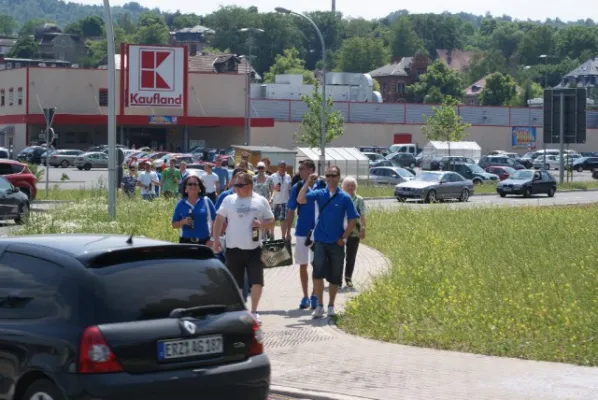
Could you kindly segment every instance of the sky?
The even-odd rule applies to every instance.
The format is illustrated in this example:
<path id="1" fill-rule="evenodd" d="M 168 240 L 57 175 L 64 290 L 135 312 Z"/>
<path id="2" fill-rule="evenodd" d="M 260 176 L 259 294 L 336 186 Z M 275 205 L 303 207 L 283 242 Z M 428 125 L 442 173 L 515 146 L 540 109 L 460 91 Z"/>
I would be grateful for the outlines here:
<path id="1" fill-rule="evenodd" d="M 429 0 L 417 2 L 397 3 L 386 0 L 336 0 L 336 10 L 342 12 L 345 17 L 363 18 L 370 19 L 386 17 L 389 13 L 402 9 L 406 9 L 411 13 L 440 13 L 447 11 L 454 13 L 463 11 L 477 15 L 484 15 L 487 11 L 496 16 L 509 15 L 516 19 L 525 20 L 530 19 L 543 21 L 547 18 L 559 18 L 564 21 L 573 21 L 590 18 L 598 21 L 598 9 L 591 6 L 596 4 L 595 0 L 568 0 L 565 7 L 562 2 L 543 0 L 454 0 L 448 2 L 444 0 Z M 175 2 L 176 6 L 172 6 L 173 2 L 162 0 L 135 0 L 146 7 L 153 8 L 157 7 L 164 11 L 172 11 L 191 12 L 202 15 L 216 10 L 221 6 L 234 5 L 244 7 L 256 6 L 260 12 L 272 11 L 278 6 L 289 8 L 296 12 L 315 11 L 323 11 L 331 9 L 331 0 L 303 0 L 297 3 L 279 0 L 217 0 L 213 1 L 179 0 Z M 77 3 L 92 4 L 102 4 L 102 0 L 76 0 Z M 131 0 L 111 0 L 110 5 L 123 5 Z"/>

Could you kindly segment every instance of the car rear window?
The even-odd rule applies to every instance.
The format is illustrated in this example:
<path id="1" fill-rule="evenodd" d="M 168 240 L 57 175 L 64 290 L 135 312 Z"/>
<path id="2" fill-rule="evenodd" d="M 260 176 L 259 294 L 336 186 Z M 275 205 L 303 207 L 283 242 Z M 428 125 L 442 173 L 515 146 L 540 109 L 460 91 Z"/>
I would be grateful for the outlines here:
<path id="1" fill-rule="evenodd" d="M 175 309 L 214 305 L 222 305 L 227 307 L 228 311 L 237 311 L 245 309 L 238 288 L 227 270 L 214 264 L 214 260 L 209 261 L 189 259 L 160 259 L 129 262 L 91 270 L 99 279 L 102 294 L 97 299 L 96 309 L 100 313 L 95 317 L 101 319 L 96 323 L 110 323 L 168 318 L 171 311 Z"/>

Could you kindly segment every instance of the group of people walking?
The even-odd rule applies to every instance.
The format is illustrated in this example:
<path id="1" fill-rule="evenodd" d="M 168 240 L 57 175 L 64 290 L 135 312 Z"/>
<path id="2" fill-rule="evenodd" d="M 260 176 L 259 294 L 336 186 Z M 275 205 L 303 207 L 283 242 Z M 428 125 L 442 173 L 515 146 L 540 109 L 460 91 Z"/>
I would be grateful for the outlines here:
<path id="1" fill-rule="evenodd" d="M 292 228 L 295 224 L 295 259 L 299 267 L 302 295 L 299 305 L 300 309 L 313 309 L 312 318 L 335 317 L 335 301 L 338 290 L 344 282 L 347 287 L 353 287 L 352 277 L 358 246 L 366 231 L 366 212 L 364 200 L 357 193 L 357 181 L 349 176 L 342 181 L 340 167 L 330 165 L 326 170 L 324 180 L 317 176 L 314 161 L 306 160 L 301 163 L 296 177 L 291 177 L 287 172 L 287 165 L 283 160 L 277 164 L 277 171 L 272 173 L 268 170 L 269 160 L 263 160 L 257 164 L 257 174 L 250 170 L 247 160 L 243 160 L 234 171 L 230 182 L 214 181 L 215 192 L 211 192 L 208 188 L 213 180 L 193 175 L 173 175 L 181 196 L 172 215 L 172 228 L 180 230 L 180 242 L 210 246 L 221 258 L 233 276 L 240 290 L 250 294 L 252 315 L 260 322 L 258 308 L 264 285 L 264 265 L 261 258 L 262 241 L 274 238 L 274 226 L 279 223 L 283 239 L 290 241 L 292 237 Z M 329 282 L 329 302 L 324 302 L 324 278 Z M 308 267 L 311 263 L 313 288 L 310 293 Z"/>

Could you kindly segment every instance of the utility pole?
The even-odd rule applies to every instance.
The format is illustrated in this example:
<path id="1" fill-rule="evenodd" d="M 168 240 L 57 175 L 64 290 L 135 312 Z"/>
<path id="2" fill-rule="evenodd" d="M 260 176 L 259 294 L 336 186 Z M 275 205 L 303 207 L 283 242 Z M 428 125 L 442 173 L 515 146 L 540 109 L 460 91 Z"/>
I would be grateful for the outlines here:
<path id="1" fill-rule="evenodd" d="M 112 220 L 116 219 L 117 172 L 116 121 L 116 76 L 114 35 L 111 12 L 109 0 L 104 0 L 104 12 L 107 41 L 108 73 L 108 119 L 107 123 L 108 165 L 108 211 Z"/>
<path id="2" fill-rule="evenodd" d="M 248 56 L 244 58 L 246 59 L 248 66 L 246 85 L 245 108 L 245 139 L 244 141 L 246 146 L 250 146 L 251 134 L 251 84 L 253 72 L 253 65 L 252 50 L 254 43 L 253 33 L 264 33 L 263 29 L 247 27 L 239 29 L 239 33 L 248 33 L 249 35 L 246 42 L 248 47 Z"/>
<path id="3" fill-rule="evenodd" d="M 565 156 L 564 151 L 564 130 L 565 122 L 564 124 L 565 118 L 564 114 L 565 104 L 565 96 L 564 92 L 560 92 L 560 119 L 559 123 L 560 127 L 559 144 L 559 151 L 560 155 L 559 162 L 559 179 L 561 185 L 564 181 Z"/>
<path id="4" fill-rule="evenodd" d="M 52 144 L 55 138 L 54 131 L 52 125 L 56 109 L 57 108 L 45 108 L 43 110 L 46 121 L 45 139 L 47 148 L 46 165 L 46 173 L 45 186 L 46 198 L 48 198 L 49 194 L 49 153 L 53 146 Z"/>

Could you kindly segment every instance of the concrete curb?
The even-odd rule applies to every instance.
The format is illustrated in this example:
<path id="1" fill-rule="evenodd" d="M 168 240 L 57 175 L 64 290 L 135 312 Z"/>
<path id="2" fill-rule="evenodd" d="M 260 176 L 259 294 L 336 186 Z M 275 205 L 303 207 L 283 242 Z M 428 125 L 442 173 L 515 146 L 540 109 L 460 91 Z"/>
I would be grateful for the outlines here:
<path id="1" fill-rule="evenodd" d="M 270 392 L 273 394 L 277 394 L 285 396 L 296 397 L 300 399 L 311 400 L 374 400 L 368 398 L 362 397 L 350 396 L 325 392 L 319 392 L 310 390 L 306 390 L 294 388 L 271 385 L 270 388 Z"/>
<path id="2" fill-rule="evenodd" d="M 592 188 L 588 189 L 580 189 L 564 190 L 558 191 L 557 189 L 557 194 L 560 193 L 564 193 L 587 192 L 594 192 L 598 191 L 598 188 Z M 387 200 L 393 200 L 396 198 L 393 196 L 389 196 L 387 197 L 364 197 L 365 202 L 366 201 Z M 475 193 L 473 196 L 477 197 L 478 196 L 497 196 L 497 193 Z"/>

